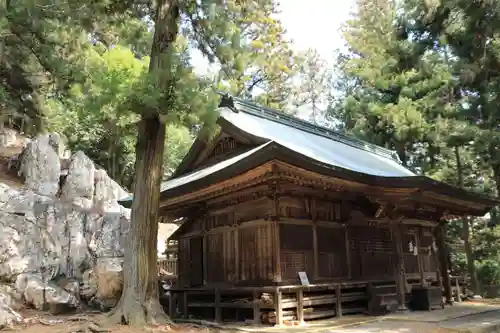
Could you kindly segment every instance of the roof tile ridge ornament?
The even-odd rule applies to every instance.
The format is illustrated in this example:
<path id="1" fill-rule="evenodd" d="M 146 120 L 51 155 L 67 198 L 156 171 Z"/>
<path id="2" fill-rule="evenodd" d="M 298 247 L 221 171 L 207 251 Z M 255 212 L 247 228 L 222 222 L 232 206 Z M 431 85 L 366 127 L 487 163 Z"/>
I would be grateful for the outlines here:
<path id="1" fill-rule="evenodd" d="M 220 108 L 225 107 L 236 113 L 240 112 L 239 111 L 235 106 L 233 97 L 228 93 L 222 92 L 217 92 L 221 97 L 221 99 L 219 103 L 219 106 Z"/>

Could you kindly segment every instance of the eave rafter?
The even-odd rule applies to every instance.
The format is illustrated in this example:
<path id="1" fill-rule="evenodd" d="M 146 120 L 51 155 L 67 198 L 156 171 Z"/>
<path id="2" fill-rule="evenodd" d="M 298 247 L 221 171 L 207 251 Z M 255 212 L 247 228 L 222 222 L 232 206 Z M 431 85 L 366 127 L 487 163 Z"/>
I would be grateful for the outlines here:
<path id="1" fill-rule="evenodd" d="M 217 198 L 254 187 L 260 184 L 267 184 L 269 189 L 284 193 L 289 185 L 298 186 L 304 190 L 317 193 L 322 192 L 330 197 L 342 198 L 360 202 L 366 200 L 365 205 L 369 205 L 374 217 L 381 218 L 391 215 L 396 212 L 409 218 L 428 217 L 438 221 L 445 216 L 454 215 L 473 215 L 485 208 L 483 204 L 456 199 L 418 188 L 396 187 L 386 187 L 367 184 L 360 182 L 324 175 L 311 171 L 277 160 L 271 160 L 251 170 L 236 176 L 202 188 L 176 196 L 172 195 L 167 200 L 162 200 L 161 207 L 165 212 L 188 208 L 193 204 Z"/>

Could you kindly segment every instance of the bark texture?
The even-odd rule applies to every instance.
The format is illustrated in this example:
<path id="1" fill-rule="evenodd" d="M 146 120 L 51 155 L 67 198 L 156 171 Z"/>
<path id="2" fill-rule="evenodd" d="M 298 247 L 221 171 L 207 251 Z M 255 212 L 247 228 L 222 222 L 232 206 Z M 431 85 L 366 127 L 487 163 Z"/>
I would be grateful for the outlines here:
<path id="1" fill-rule="evenodd" d="M 164 324 L 168 323 L 168 319 L 159 303 L 157 267 L 157 248 L 158 214 L 160 190 L 162 175 L 162 164 L 165 135 L 165 125 L 157 118 L 142 119 L 139 124 L 139 133 L 137 145 L 136 178 L 135 184 L 134 201 L 132 207 L 131 224 L 128 237 L 128 246 L 125 251 L 124 266 L 124 288 L 120 301 L 111 314 L 112 321 L 116 323 L 123 323 L 133 326 Z"/>
<path id="2" fill-rule="evenodd" d="M 136 151 L 136 170 L 134 182 L 134 199 L 132 207 L 128 246 L 125 252 L 124 269 L 124 289 L 120 300 L 116 308 L 112 311 L 110 319 L 112 323 L 120 323 L 132 326 L 157 325 L 170 323 L 168 318 L 159 302 L 157 267 L 157 241 L 160 189 L 163 172 L 162 167 L 165 144 L 165 126 L 159 109 L 141 110 L 142 118 L 139 124 Z M 157 87 L 168 94 L 174 89 L 170 75 L 171 71 L 170 54 L 178 33 L 179 15 L 179 6 L 177 0 L 158 0 L 157 7 L 154 38 L 151 53 L 149 71 L 154 73 L 158 81 Z"/>

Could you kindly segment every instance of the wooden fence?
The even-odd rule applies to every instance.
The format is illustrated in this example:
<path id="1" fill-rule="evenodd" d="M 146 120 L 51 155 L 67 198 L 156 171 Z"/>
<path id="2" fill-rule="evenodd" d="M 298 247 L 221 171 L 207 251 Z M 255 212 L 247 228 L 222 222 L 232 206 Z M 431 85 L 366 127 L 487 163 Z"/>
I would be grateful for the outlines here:
<path id="1" fill-rule="evenodd" d="M 158 259 L 158 269 L 162 269 L 176 276 L 177 274 L 177 258 L 169 258 L 167 259 Z"/>

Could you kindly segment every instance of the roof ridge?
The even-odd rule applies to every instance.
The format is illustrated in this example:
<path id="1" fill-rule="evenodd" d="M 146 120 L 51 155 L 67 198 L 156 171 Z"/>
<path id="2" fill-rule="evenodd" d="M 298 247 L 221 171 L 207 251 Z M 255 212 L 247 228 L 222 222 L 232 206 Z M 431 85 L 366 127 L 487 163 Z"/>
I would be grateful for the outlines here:
<path id="1" fill-rule="evenodd" d="M 223 105 L 235 111 L 240 111 L 269 120 L 293 127 L 298 129 L 304 131 L 346 144 L 365 151 L 371 152 L 386 158 L 390 158 L 400 164 L 402 164 L 396 152 L 356 138 L 342 134 L 322 126 L 316 125 L 293 116 L 288 115 L 273 109 L 236 97 L 230 97 L 233 101 L 233 106 Z M 239 105 L 243 108 L 238 108 Z"/>

